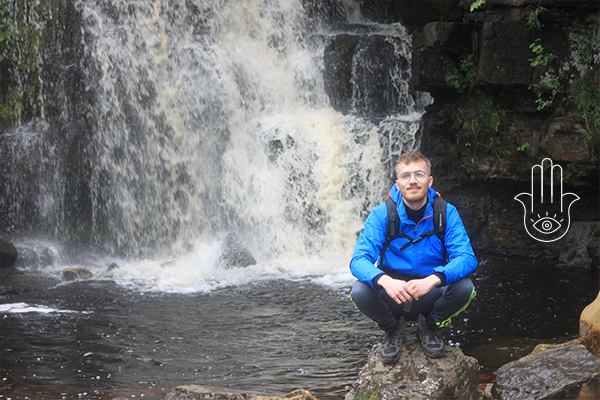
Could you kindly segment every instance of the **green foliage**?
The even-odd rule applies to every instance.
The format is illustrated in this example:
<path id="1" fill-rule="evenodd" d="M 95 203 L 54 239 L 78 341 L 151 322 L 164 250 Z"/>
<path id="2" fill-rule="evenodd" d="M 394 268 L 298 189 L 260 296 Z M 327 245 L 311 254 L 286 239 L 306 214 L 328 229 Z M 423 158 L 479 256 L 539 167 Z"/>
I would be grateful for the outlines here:
<path id="1" fill-rule="evenodd" d="M 538 84 L 531 85 L 537 89 L 537 98 L 536 103 L 540 111 L 553 104 L 557 95 L 562 91 L 562 86 L 559 78 L 555 73 L 555 69 L 549 64 L 558 57 L 552 53 L 545 53 L 540 39 L 536 39 L 529 47 L 535 56 L 536 57 L 529 59 L 531 67 L 541 67 L 546 68 L 547 73 Z"/>
<path id="2" fill-rule="evenodd" d="M 544 109 L 553 105 L 558 94 L 563 91 L 561 83 L 559 77 L 553 74 L 549 74 L 540 81 L 540 84 L 536 85 L 538 89 L 536 102 L 538 111 L 540 111 Z"/>
<path id="3" fill-rule="evenodd" d="M 530 63 L 532 67 L 542 66 L 547 67 L 551 61 L 557 58 L 556 54 L 550 53 L 544 53 L 544 49 L 542 45 L 540 39 L 536 39 L 533 44 L 532 42 L 529 47 L 535 56 L 533 59 L 529 59 Z M 548 67 L 550 72 L 554 72 L 554 69 L 552 67 Z"/>
<path id="4" fill-rule="evenodd" d="M 529 146 L 531 145 L 527 142 L 522 145 L 517 147 L 517 151 L 521 152 L 525 152 L 527 148 L 531 147 Z"/>
<path id="5" fill-rule="evenodd" d="M 576 34 L 572 36 L 577 45 L 577 59 L 585 69 L 579 77 L 572 75 L 568 78 L 575 78 L 570 81 L 566 78 L 561 78 L 550 64 L 557 58 L 553 53 L 545 53 L 539 38 L 529 46 L 534 56 L 530 61 L 530 66 L 546 68 L 546 73 L 538 83 L 531 86 L 536 90 L 536 102 L 538 110 L 543 110 L 553 105 L 558 101 L 563 101 L 571 110 L 571 117 L 583 120 L 590 135 L 586 138 L 586 143 L 590 149 L 595 151 L 598 147 L 600 127 L 600 92 L 598 83 L 594 76 L 594 70 L 598 67 L 595 63 L 594 56 L 598 52 L 600 45 L 600 40 L 597 36 Z"/>
<path id="6" fill-rule="evenodd" d="M 449 86 L 462 93 L 471 87 L 475 77 L 476 69 L 475 54 L 468 52 L 461 57 L 460 61 L 457 66 L 449 57 L 444 57 L 442 61 L 445 75 L 445 79 Z"/>
<path id="7" fill-rule="evenodd" d="M 474 11 L 484 4 L 485 4 L 486 0 L 475 0 L 470 6 L 470 12 L 472 12 Z"/>
<path id="8" fill-rule="evenodd" d="M 587 129 L 591 136 L 586 141 L 589 147 L 596 148 L 598 144 L 598 136 L 600 133 L 600 91 L 597 84 L 594 80 L 591 74 L 587 74 L 574 80 L 567 90 L 567 104 L 574 106 L 575 110 L 575 115 L 584 121 Z"/>
<path id="9" fill-rule="evenodd" d="M 498 157 L 509 155 L 509 143 L 513 143 L 508 132 L 508 118 L 504 109 L 497 102 L 492 94 L 484 92 L 478 92 L 466 98 L 466 103 L 460 109 L 456 111 L 455 120 L 459 128 L 460 134 L 457 140 L 458 147 L 463 149 L 468 152 L 472 152 L 478 156 L 487 155 L 494 155 Z"/>
<path id="10" fill-rule="evenodd" d="M 541 14 L 548 10 L 540 5 L 531 5 L 526 8 L 530 11 L 527 21 L 527 25 L 529 29 L 535 30 L 539 30 L 545 26 L 540 19 Z"/>
<path id="11" fill-rule="evenodd" d="M 597 54 L 600 49 L 600 36 L 587 35 L 577 34 L 573 34 L 572 38 L 577 44 L 577 58 L 580 63 L 587 66 L 591 66 L 594 62 L 594 55 Z"/>

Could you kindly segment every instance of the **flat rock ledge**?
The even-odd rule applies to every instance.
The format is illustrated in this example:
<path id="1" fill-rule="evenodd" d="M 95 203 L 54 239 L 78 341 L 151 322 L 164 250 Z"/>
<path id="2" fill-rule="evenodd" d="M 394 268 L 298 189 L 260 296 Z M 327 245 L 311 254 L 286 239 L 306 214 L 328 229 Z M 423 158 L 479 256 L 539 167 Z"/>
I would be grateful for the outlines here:
<path id="1" fill-rule="evenodd" d="M 222 389 L 196 385 L 177 386 L 171 393 L 166 395 L 165 400 L 318 400 L 307 391 L 301 389 L 282 396 L 264 396 L 253 394 L 232 393 Z"/>
<path id="2" fill-rule="evenodd" d="M 539 345 L 534 352 L 520 359 L 504 365 L 495 372 L 496 385 L 495 390 L 497 399 L 506 400 L 534 399 L 538 400 L 549 399 L 598 399 L 600 395 L 600 359 L 588 351 L 585 346 L 575 341 L 557 345 Z"/>
<path id="3" fill-rule="evenodd" d="M 383 365 L 379 354 L 381 345 L 375 345 L 369 354 L 367 363 L 360 372 L 357 379 L 350 392 L 346 395 L 345 400 L 375 399 L 382 400 L 477 400 L 482 398 L 482 394 L 478 389 L 478 375 L 479 365 L 475 358 L 464 355 L 460 349 L 446 345 L 446 353 L 444 357 L 437 359 L 429 359 L 423 354 L 421 346 L 415 336 L 405 337 L 400 360 L 393 366 Z"/>

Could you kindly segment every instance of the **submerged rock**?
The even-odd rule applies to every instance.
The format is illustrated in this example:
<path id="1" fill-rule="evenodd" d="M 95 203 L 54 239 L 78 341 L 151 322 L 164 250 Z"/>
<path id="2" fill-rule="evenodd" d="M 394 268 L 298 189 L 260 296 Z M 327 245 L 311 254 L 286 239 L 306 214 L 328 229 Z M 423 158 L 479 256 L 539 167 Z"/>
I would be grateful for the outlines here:
<path id="1" fill-rule="evenodd" d="M 63 270 L 63 277 L 67 280 L 69 281 L 79 279 L 87 279 L 92 277 L 92 273 L 88 268 L 84 267 L 81 267 L 77 268 L 67 268 Z"/>
<path id="2" fill-rule="evenodd" d="M 300 389 L 286 395 L 280 396 L 264 396 L 249 394 L 233 393 L 222 389 L 195 385 L 178 386 L 164 398 L 167 400 L 198 400 L 202 399 L 215 400 L 318 400 L 313 396 L 308 391 Z"/>
<path id="3" fill-rule="evenodd" d="M 0 268 L 9 267 L 14 266 L 18 256 L 17 248 L 10 242 L 0 239 Z"/>
<path id="4" fill-rule="evenodd" d="M 581 393 L 593 394 L 592 398 L 600 398 L 600 359 L 589 352 L 584 345 L 574 342 L 569 342 L 555 346 L 551 346 L 505 365 L 498 369 L 495 373 L 497 398 L 501 400 L 541 399 L 576 399 Z"/>
<path id="5" fill-rule="evenodd" d="M 437 359 L 429 359 L 424 355 L 420 344 L 414 335 L 404 337 L 404 343 L 400 360 L 394 366 L 389 366 L 382 363 L 380 355 L 380 345 L 375 345 L 369 354 L 367 363 L 362 369 L 350 393 L 346 396 L 346 400 L 356 400 L 364 398 L 388 399 L 401 400 L 474 400 L 482 398 L 478 388 L 478 363 L 476 359 L 464 355 L 460 349 L 447 345 L 445 357 Z"/>
<path id="6" fill-rule="evenodd" d="M 247 248 L 242 245 L 238 237 L 235 233 L 229 233 L 224 240 L 221 256 L 219 262 L 220 265 L 226 268 L 245 267 L 256 264 L 256 260 Z"/>

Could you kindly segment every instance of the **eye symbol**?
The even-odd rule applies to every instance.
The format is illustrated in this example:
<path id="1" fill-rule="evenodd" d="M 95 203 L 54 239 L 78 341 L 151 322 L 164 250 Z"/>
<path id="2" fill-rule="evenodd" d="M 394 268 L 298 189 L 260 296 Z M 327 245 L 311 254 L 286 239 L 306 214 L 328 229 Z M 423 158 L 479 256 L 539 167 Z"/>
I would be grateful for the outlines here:
<path id="1" fill-rule="evenodd" d="M 558 230 L 561 226 L 560 222 L 553 218 L 548 216 L 541 218 L 533 224 L 533 227 L 543 234 L 549 234 L 553 233 Z"/>

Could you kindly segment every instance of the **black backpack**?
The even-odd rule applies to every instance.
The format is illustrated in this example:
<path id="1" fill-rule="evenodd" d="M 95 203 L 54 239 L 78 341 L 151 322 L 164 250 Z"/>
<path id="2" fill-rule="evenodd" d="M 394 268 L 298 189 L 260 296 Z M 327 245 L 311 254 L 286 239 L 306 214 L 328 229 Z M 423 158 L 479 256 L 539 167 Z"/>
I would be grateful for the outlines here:
<path id="1" fill-rule="evenodd" d="M 384 255 L 392 241 L 398 237 L 401 237 L 409 240 L 400 250 L 402 251 L 412 244 L 418 242 L 428 236 L 436 234 L 445 247 L 444 235 L 445 237 L 446 223 L 446 215 L 447 201 L 439 195 L 434 197 L 433 208 L 433 215 L 434 229 L 424 233 L 419 237 L 414 239 L 404 233 L 399 231 L 399 227 L 400 223 L 395 202 L 391 198 L 387 198 L 385 202 L 387 208 L 388 218 L 385 241 L 379 258 L 379 265 L 383 264 Z"/>

